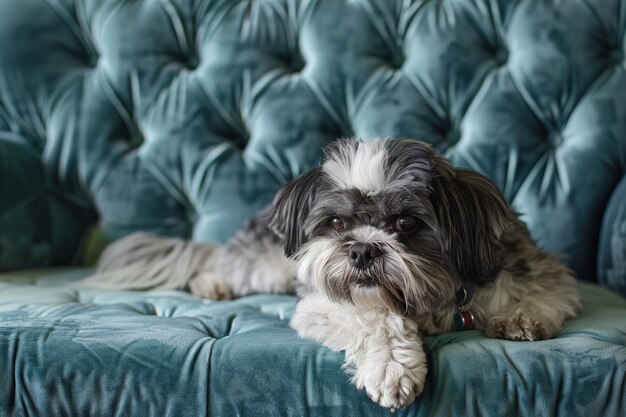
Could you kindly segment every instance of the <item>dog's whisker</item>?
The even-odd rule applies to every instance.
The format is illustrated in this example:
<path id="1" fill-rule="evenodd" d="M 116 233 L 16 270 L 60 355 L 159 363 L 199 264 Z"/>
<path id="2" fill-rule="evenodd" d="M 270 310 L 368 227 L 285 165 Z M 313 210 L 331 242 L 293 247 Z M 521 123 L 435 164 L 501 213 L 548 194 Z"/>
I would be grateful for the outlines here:
<path id="1" fill-rule="evenodd" d="M 352 381 L 380 404 L 393 409 L 407 406 L 423 388 L 428 370 L 420 336 L 454 330 L 459 318 L 472 317 L 471 324 L 490 336 L 512 339 L 534 340 L 553 336 L 561 327 L 564 320 L 575 315 L 580 303 L 574 280 L 569 270 L 534 244 L 525 226 L 511 209 L 495 185 L 478 173 L 454 167 L 427 144 L 416 141 L 375 140 L 367 141 L 340 140 L 328 147 L 324 163 L 289 183 L 278 192 L 271 209 L 270 245 L 280 244 L 294 266 L 300 297 L 291 323 L 301 336 L 314 339 L 335 350 L 345 351 L 345 369 L 352 374 Z M 231 251 L 250 258 L 245 268 L 233 261 L 229 270 L 256 270 L 264 255 L 268 260 L 265 270 L 272 271 L 279 265 L 271 249 L 255 257 L 258 246 L 251 245 L 253 252 L 241 250 L 244 240 L 238 239 Z M 460 289 L 474 288 L 472 300 L 457 301 L 455 296 Z M 250 283 L 240 284 L 238 280 L 231 290 L 236 295 L 255 289 Z M 275 283 L 274 273 L 269 275 L 255 288 L 266 288 Z M 267 238 L 261 234 L 255 229 L 253 235 L 259 241 Z M 219 287 L 212 274 L 209 288 Z M 386 365 L 394 377 L 384 377 Z"/>

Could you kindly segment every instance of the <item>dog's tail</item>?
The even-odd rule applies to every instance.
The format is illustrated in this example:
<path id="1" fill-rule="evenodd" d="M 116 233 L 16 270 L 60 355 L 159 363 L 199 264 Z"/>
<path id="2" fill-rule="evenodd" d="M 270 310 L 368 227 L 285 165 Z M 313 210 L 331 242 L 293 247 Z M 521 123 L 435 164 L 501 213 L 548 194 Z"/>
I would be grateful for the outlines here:
<path id="1" fill-rule="evenodd" d="M 77 283 L 81 287 L 85 286 L 112 289 L 138 290 L 173 289 L 184 289 L 192 278 L 203 271 L 210 269 L 212 262 L 211 257 L 218 245 L 188 241 L 178 238 L 166 238 L 144 233 L 134 233 L 113 243 L 106 248 L 100 257 L 94 274 Z"/>

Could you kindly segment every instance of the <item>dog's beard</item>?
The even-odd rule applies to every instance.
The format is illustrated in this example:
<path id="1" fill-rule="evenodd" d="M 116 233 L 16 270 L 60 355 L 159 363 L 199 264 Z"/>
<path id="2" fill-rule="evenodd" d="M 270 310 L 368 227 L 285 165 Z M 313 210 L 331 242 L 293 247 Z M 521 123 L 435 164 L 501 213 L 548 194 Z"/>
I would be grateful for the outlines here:
<path id="1" fill-rule="evenodd" d="M 405 315 L 416 315 L 435 310 L 454 297 L 455 282 L 451 275 L 439 264 L 416 254 L 408 253 L 403 244 L 388 240 L 375 243 L 383 253 L 366 269 L 357 269 L 350 264 L 348 254 L 350 243 L 342 240 L 328 237 L 319 237 L 305 244 L 296 255 L 299 279 L 324 294 L 333 301 L 348 302 L 369 310 L 386 310 Z"/>

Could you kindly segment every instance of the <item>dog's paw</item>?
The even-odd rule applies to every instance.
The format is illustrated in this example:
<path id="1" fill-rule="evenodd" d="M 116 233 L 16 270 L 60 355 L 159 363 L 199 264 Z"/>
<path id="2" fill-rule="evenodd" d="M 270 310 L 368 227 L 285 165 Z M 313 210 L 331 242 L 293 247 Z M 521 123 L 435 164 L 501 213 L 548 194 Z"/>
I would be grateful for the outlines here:
<path id="1" fill-rule="evenodd" d="M 540 321 L 535 319 L 527 314 L 521 309 L 517 309 L 513 315 L 508 318 L 495 318 L 490 320 L 484 333 L 489 337 L 518 341 L 532 341 L 546 339 L 551 337 L 546 328 Z"/>
<path id="2" fill-rule="evenodd" d="M 189 282 L 188 286 L 191 293 L 192 294 L 198 297 L 215 300 L 228 300 L 234 298 L 230 288 L 223 280 L 211 273 L 200 273 Z"/>
<path id="3" fill-rule="evenodd" d="M 386 363 L 373 363 L 369 366 L 363 366 L 358 369 L 353 377 L 353 381 L 357 387 L 364 389 L 370 398 L 381 406 L 387 408 L 394 409 L 405 408 L 410 405 L 423 390 L 427 373 L 427 368 L 425 360 L 418 363 L 411 367 L 407 367 L 399 362 L 393 360 Z"/>
<path id="4" fill-rule="evenodd" d="M 395 409 L 405 408 L 411 404 L 418 395 L 422 393 L 424 386 L 424 381 L 414 382 L 412 378 L 406 374 L 395 378 L 389 378 L 383 381 L 381 384 L 374 387 L 366 387 L 366 391 L 370 398 L 381 406 L 386 408 Z"/>

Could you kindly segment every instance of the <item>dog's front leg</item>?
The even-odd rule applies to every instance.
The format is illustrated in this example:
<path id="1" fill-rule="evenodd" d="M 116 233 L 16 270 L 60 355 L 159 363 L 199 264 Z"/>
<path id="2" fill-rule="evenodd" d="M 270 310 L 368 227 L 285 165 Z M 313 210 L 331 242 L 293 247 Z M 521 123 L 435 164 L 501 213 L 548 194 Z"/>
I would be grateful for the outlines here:
<path id="1" fill-rule="evenodd" d="M 306 295 L 298 304 L 291 324 L 301 337 L 313 339 L 336 351 L 345 351 L 344 369 L 352 375 L 352 381 L 359 389 L 364 389 L 371 398 L 383 407 L 394 408 L 405 408 L 422 392 L 427 374 L 426 358 L 416 323 L 412 320 L 389 312 L 368 310 L 349 304 L 340 304 L 329 301 L 321 294 Z"/>

